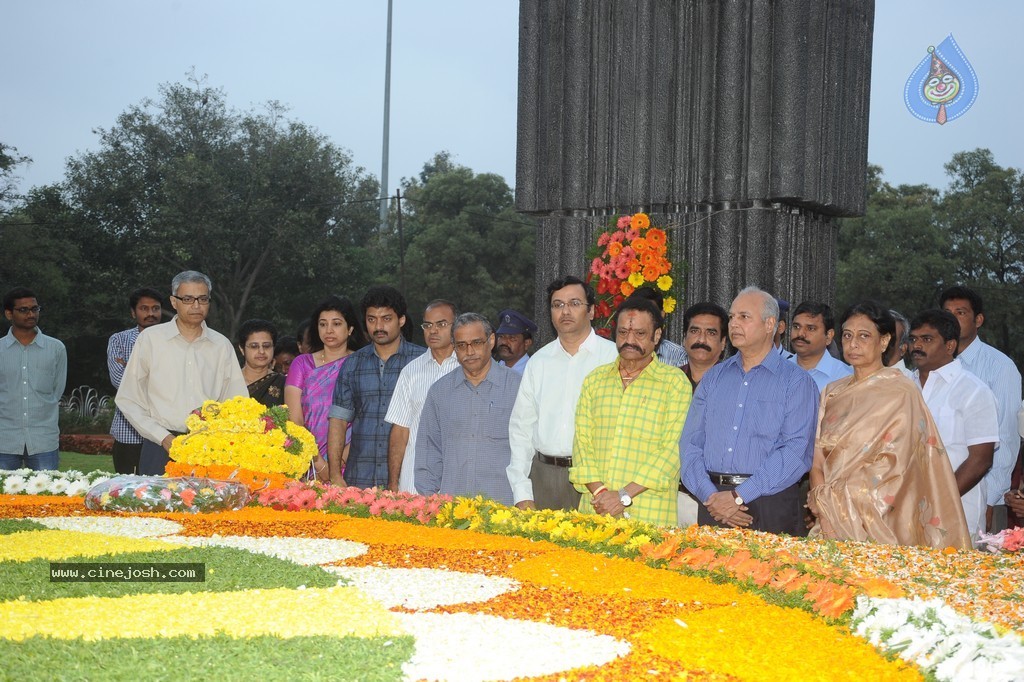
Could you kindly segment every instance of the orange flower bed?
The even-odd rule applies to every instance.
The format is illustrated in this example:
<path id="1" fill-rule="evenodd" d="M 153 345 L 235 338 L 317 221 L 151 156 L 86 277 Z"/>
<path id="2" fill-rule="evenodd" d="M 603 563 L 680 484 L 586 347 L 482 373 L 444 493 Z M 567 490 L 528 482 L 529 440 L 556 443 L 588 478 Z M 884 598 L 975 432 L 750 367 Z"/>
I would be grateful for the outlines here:
<path id="1" fill-rule="evenodd" d="M 237 481 L 244 484 L 253 492 L 264 489 L 271 489 L 282 488 L 296 480 L 282 474 L 259 472 L 237 467 L 222 465 L 213 465 L 205 466 L 182 463 L 170 460 L 165 467 L 165 475 L 171 477 L 186 477 L 190 476 L 203 477 L 219 480 L 228 480 Z"/>

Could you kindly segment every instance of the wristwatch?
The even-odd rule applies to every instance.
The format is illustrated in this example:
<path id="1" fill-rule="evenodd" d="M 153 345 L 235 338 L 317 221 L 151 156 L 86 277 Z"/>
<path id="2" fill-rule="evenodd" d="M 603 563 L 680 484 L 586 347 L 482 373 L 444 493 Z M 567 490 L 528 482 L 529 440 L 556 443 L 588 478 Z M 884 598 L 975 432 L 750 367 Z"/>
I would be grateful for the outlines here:
<path id="1" fill-rule="evenodd" d="M 630 495 L 624 491 L 620 491 L 619 498 L 621 503 L 623 507 L 627 507 L 631 506 L 633 501 Z"/>
<path id="2" fill-rule="evenodd" d="M 737 506 L 742 506 L 744 503 L 744 501 L 735 490 L 732 490 L 731 493 Z"/>

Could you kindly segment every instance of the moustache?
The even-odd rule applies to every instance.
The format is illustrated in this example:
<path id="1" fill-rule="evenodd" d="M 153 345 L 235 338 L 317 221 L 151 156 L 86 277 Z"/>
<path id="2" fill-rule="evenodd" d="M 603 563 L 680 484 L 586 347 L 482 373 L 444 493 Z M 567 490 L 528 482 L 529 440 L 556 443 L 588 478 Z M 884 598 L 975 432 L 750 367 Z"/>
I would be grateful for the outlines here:
<path id="1" fill-rule="evenodd" d="M 808 343 L 807 339 L 803 337 L 799 337 L 792 339 L 792 343 Z"/>
<path id="2" fill-rule="evenodd" d="M 921 351 L 912 351 L 911 354 L 912 357 L 925 357 L 927 356 L 925 352 Z"/>
<path id="3" fill-rule="evenodd" d="M 638 353 L 643 353 L 642 349 L 634 344 L 625 343 L 618 348 L 620 353 L 625 350 L 629 349 L 633 350 Z"/>
<path id="4" fill-rule="evenodd" d="M 511 349 L 509 345 L 503 344 L 501 344 L 497 346 L 498 351 L 499 350 L 504 350 L 511 353 Z"/>
<path id="5" fill-rule="evenodd" d="M 697 349 L 708 351 L 706 352 L 711 352 L 712 350 L 708 345 L 698 342 L 691 344 L 690 349 L 693 350 L 699 350 Z"/>

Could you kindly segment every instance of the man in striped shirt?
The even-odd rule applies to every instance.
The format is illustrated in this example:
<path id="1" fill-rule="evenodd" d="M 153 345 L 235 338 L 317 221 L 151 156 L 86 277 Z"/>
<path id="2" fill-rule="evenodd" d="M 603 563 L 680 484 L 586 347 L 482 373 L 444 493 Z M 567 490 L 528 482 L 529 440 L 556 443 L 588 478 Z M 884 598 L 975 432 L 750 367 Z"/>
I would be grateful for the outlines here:
<path id="1" fill-rule="evenodd" d="M 415 493 L 415 450 L 419 421 L 428 390 L 439 379 L 459 366 L 458 359 L 454 354 L 451 327 L 458 315 L 458 311 L 453 303 L 442 299 L 437 299 L 427 304 L 421 326 L 428 351 L 411 361 L 401 371 L 384 420 L 391 425 L 388 454 L 388 490 Z"/>
<path id="2" fill-rule="evenodd" d="M 114 334 L 109 339 L 107 351 L 107 361 L 110 380 L 116 392 L 119 387 L 128 361 L 140 332 L 145 329 L 159 323 L 162 318 L 162 295 L 154 289 L 148 288 L 141 288 L 132 292 L 129 298 L 129 312 L 136 325 L 130 328 Z M 116 406 L 110 432 L 114 439 L 112 456 L 115 471 L 120 474 L 136 474 L 142 446 L 142 438 Z"/>

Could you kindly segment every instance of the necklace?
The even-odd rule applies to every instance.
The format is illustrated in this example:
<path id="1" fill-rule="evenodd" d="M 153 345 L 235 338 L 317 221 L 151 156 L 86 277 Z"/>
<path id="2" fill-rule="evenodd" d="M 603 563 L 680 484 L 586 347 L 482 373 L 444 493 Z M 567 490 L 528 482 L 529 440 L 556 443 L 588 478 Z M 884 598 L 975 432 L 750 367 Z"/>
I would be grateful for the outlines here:
<path id="1" fill-rule="evenodd" d="M 632 372 L 628 372 L 620 366 L 620 377 L 624 385 L 625 386 L 629 385 L 632 381 L 636 379 L 639 374 L 643 369 L 642 367 Z"/>

